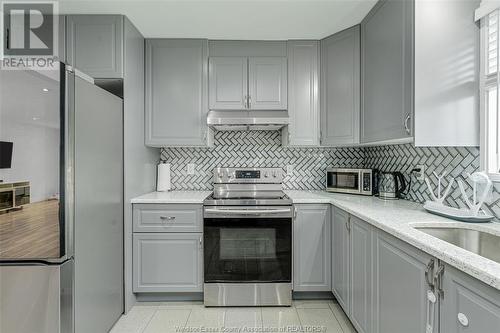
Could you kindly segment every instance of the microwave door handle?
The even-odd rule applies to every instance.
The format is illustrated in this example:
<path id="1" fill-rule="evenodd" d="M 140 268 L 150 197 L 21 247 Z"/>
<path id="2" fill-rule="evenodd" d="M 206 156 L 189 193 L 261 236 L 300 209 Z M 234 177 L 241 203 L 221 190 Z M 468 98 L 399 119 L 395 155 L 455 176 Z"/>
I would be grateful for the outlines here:
<path id="1" fill-rule="evenodd" d="M 363 171 L 361 170 L 359 170 L 358 175 L 358 193 L 362 193 L 362 187 L 363 175 Z"/>

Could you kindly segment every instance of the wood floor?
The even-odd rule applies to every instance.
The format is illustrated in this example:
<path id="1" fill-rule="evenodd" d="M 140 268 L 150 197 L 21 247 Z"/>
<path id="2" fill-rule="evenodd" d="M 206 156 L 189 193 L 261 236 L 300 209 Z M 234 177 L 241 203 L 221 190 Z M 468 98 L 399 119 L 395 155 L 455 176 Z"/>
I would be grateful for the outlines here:
<path id="1" fill-rule="evenodd" d="M 15 259 L 20 258 L 24 259 L 33 258 L 59 258 L 59 222 L 58 218 L 59 208 L 59 204 L 58 200 L 42 201 L 24 206 L 22 210 L 16 211 L 11 211 L 5 214 L 0 214 L 0 259 Z"/>

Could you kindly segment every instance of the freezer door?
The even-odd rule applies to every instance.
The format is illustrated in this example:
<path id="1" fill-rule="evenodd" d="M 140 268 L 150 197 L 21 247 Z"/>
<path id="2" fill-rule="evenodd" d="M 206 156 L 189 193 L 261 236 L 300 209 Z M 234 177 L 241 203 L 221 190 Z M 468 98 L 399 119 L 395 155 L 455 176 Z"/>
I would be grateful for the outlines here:
<path id="1" fill-rule="evenodd" d="M 72 320 L 72 280 L 73 262 L 69 260 L 61 265 L 44 265 L 36 263 L 12 266 L 4 265 L 0 267 L 0 332 L 33 333 L 63 333 L 72 332 L 73 325 Z"/>
<path id="2" fill-rule="evenodd" d="M 74 152 L 75 163 L 74 176 L 74 195 L 75 213 L 74 217 L 75 295 L 75 333 L 107 333 L 123 312 L 123 118 L 123 107 L 121 99 L 85 80 L 76 75 L 74 94 L 75 139 Z"/>

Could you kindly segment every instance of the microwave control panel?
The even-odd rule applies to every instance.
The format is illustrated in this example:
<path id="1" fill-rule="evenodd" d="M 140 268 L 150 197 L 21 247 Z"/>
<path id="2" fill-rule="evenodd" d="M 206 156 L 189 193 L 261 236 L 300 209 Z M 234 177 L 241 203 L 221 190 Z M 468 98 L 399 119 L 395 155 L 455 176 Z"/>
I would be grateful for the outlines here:
<path id="1" fill-rule="evenodd" d="M 363 191 L 371 191 L 371 182 L 372 180 L 371 173 L 363 173 L 362 179 L 362 183 Z"/>

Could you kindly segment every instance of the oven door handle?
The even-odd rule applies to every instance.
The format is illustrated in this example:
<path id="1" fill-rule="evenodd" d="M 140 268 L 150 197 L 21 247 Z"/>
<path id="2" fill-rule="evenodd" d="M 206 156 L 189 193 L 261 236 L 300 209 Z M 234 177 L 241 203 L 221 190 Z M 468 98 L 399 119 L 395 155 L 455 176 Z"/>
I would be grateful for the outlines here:
<path id="1" fill-rule="evenodd" d="M 291 213 L 291 209 L 290 208 L 284 209 L 248 209 L 250 210 L 242 209 L 217 209 L 205 208 L 205 212 L 208 213 L 222 214 L 235 215 L 251 215 L 274 214 L 282 214 Z"/>

